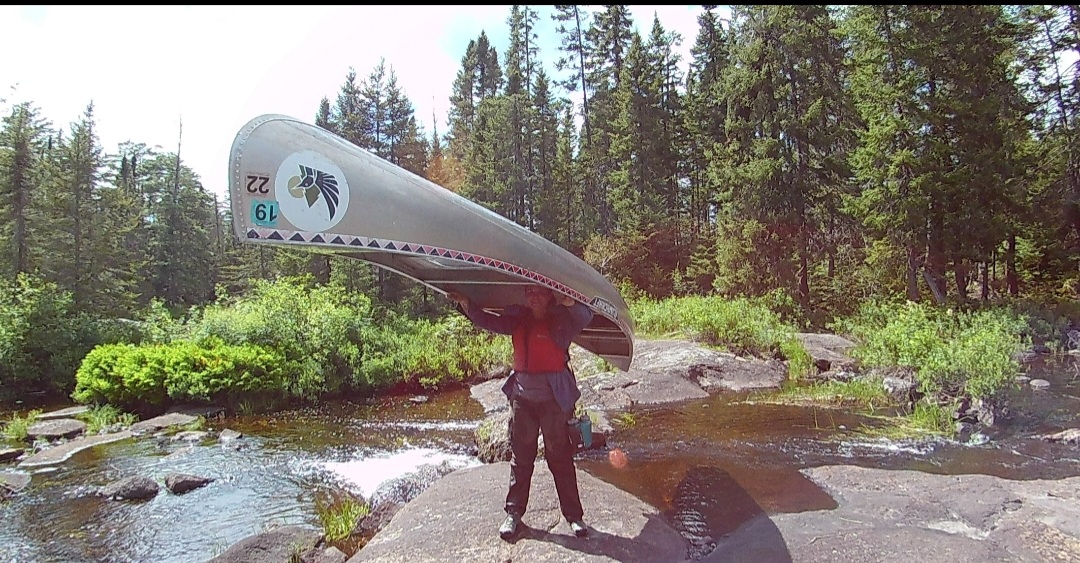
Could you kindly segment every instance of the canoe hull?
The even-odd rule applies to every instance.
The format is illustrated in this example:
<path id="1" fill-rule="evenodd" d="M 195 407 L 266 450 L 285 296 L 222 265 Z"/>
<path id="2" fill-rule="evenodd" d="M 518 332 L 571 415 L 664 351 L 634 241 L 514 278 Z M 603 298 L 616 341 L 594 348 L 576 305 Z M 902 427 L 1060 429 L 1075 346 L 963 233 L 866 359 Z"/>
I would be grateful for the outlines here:
<path id="1" fill-rule="evenodd" d="M 605 277 L 572 253 L 494 212 L 387 161 L 319 127 L 283 115 L 264 115 L 251 120 L 240 130 L 233 143 L 229 166 L 229 187 L 235 234 L 241 242 L 300 247 L 364 261 L 412 279 L 441 293 L 457 291 L 496 314 L 508 305 L 522 302 L 524 284 L 541 284 L 588 305 L 594 312 L 594 320 L 574 342 L 626 371 L 633 357 L 633 323 L 624 299 Z"/>

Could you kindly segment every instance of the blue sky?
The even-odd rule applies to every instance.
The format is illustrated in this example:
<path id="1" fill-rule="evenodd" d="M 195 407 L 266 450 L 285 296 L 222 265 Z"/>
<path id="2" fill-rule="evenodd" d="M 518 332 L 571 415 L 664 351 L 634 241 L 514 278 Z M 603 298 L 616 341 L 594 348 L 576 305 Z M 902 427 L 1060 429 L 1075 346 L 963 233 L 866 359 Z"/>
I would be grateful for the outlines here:
<path id="1" fill-rule="evenodd" d="M 7 99 L 0 107 L 6 116 L 12 103 L 32 101 L 53 125 L 67 129 L 93 100 L 99 136 L 106 151 L 114 153 L 119 143 L 128 140 L 175 151 L 181 117 L 183 121 L 182 157 L 210 191 L 225 196 L 228 152 L 235 133 L 250 119 L 265 113 L 281 113 L 312 122 L 322 96 L 333 101 L 351 65 L 363 79 L 384 56 L 415 108 L 424 131 L 431 132 L 433 112 L 443 133 L 451 86 L 468 42 L 485 30 L 502 59 L 506 49 L 509 6 L 133 6 L 0 6 L 0 98 Z M 640 33 L 648 35 L 655 12 L 665 28 L 683 35 L 681 51 L 686 60 L 696 35 L 700 6 L 634 6 L 629 7 Z M 549 6 L 535 6 L 539 14 L 540 58 L 549 65 L 555 60 L 557 40 Z"/>

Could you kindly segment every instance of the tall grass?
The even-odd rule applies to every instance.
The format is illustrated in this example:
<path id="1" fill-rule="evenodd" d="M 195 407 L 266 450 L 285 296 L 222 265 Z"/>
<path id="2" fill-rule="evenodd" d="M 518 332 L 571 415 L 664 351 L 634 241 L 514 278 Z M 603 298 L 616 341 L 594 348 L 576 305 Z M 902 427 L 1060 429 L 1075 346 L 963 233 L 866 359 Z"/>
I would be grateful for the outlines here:
<path id="1" fill-rule="evenodd" d="M 132 413 L 123 412 L 113 405 L 107 404 L 93 407 L 88 411 L 75 416 L 87 424 L 86 434 L 92 434 L 97 433 L 114 425 L 118 425 L 122 427 L 128 427 L 135 423 L 138 419 L 136 415 Z"/>
<path id="2" fill-rule="evenodd" d="M 327 542 L 336 542 L 348 538 L 357 525 L 360 519 L 370 513 L 370 509 L 367 504 L 348 496 L 333 502 L 327 502 L 321 501 L 316 503 L 316 512 L 324 531 Z"/>

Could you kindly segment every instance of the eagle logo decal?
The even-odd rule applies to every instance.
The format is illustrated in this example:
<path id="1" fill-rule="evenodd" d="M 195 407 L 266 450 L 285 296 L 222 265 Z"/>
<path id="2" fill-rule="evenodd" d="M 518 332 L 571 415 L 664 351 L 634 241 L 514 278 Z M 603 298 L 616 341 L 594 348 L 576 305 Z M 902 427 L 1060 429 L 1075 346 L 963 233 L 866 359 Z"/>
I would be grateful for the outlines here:
<path id="1" fill-rule="evenodd" d="M 299 175 L 289 178 L 287 186 L 289 194 L 297 198 L 303 198 L 306 202 L 310 209 L 321 197 L 326 203 L 330 219 L 334 219 L 338 206 L 340 193 L 337 179 L 334 175 L 299 163 Z"/>

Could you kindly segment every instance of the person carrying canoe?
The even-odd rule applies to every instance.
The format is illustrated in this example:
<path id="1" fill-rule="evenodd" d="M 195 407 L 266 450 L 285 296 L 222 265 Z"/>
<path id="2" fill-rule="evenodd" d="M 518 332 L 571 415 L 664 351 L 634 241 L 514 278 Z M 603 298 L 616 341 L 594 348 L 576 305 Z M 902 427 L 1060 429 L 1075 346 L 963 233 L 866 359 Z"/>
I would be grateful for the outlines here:
<path id="1" fill-rule="evenodd" d="M 587 536 L 573 458 L 574 450 L 568 432 L 568 420 L 573 418 L 576 403 L 581 394 L 575 377 L 569 366 L 569 347 L 572 340 L 592 321 L 593 311 L 585 305 L 543 286 L 529 284 L 524 293 L 525 305 L 511 305 L 500 315 L 489 313 L 458 292 L 448 292 L 447 297 L 458 304 L 465 315 L 478 327 L 499 334 L 511 335 L 513 347 L 513 368 L 502 389 L 510 402 L 511 412 L 509 433 L 511 446 L 511 469 L 509 489 L 505 501 L 506 518 L 499 529 L 500 537 L 508 540 L 516 534 L 527 507 L 538 446 L 539 431 L 543 433 L 546 463 L 553 476 L 562 513 L 577 537 Z"/>

